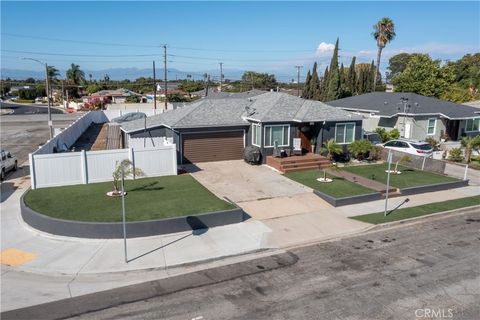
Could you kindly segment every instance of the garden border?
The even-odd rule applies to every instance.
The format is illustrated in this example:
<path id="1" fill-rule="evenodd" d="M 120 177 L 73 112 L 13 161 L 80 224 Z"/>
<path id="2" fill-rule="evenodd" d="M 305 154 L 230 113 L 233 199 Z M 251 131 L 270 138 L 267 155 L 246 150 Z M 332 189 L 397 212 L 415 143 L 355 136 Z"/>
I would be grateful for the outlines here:
<path id="1" fill-rule="evenodd" d="M 380 192 L 376 192 L 367 194 L 339 198 L 335 198 L 317 190 L 313 189 L 313 193 L 315 194 L 333 206 L 336 207 L 367 202 L 384 199 L 384 196 Z M 400 189 L 401 195 L 399 196 L 405 196 L 445 190 L 463 187 L 468 186 L 469 180 L 459 180 L 461 181 L 444 182 L 435 184 L 411 187 Z"/>
<path id="2" fill-rule="evenodd" d="M 237 223 L 247 220 L 251 217 L 234 203 L 227 199 L 230 202 L 237 208 L 233 209 L 171 218 L 144 221 L 126 222 L 127 238 L 132 238 L 152 236 L 213 227 Z M 119 239 L 123 238 L 123 222 L 86 222 L 60 219 L 47 216 L 37 212 L 27 206 L 24 201 L 24 197 L 30 188 L 20 198 L 21 215 L 24 221 L 29 225 L 37 230 L 56 235 L 72 237 L 100 239 Z"/>

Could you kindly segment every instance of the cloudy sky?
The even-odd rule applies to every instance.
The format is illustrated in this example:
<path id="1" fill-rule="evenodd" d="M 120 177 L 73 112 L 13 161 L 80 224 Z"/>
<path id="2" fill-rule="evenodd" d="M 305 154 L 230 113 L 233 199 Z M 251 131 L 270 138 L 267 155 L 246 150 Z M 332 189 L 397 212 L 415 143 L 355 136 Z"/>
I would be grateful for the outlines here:
<path id="1" fill-rule="evenodd" d="M 382 69 L 386 68 L 389 57 L 401 52 L 422 52 L 443 60 L 456 59 L 467 53 L 480 52 L 480 2 L 360 2 L 174 2 L 130 2 L 124 1 L 94 2 L 11 2 L 1 1 L 1 67 L 28 70 L 41 70 L 41 65 L 21 57 L 28 57 L 44 61 L 60 69 L 66 69 L 73 62 L 88 70 L 135 67 L 148 69 L 154 59 L 160 66 L 163 60 L 163 44 L 167 45 L 168 67 L 195 72 L 217 69 L 219 62 L 224 62 L 224 69 L 254 70 L 274 73 L 283 81 L 296 76 L 294 65 L 301 65 L 303 74 L 317 61 L 322 71 L 330 59 L 336 38 L 340 39 L 340 61 L 348 65 L 353 55 L 361 62 L 370 62 L 376 56 L 376 44 L 371 35 L 373 24 L 386 15 L 395 22 L 397 37 L 384 51 Z"/>

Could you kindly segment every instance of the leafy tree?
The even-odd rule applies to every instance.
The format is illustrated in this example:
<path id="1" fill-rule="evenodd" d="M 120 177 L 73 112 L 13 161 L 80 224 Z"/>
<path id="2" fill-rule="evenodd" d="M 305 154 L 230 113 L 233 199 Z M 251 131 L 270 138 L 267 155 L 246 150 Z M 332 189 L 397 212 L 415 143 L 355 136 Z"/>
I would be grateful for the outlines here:
<path id="1" fill-rule="evenodd" d="M 372 148 L 372 143 L 368 140 L 356 140 L 351 143 L 348 147 L 348 149 L 356 159 L 361 160 L 365 159 Z"/>
<path id="2" fill-rule="evenodd" d="M 30 77 L 26 79 L 25 78 L 25 83 L 28 84 L 34 84 L 36 81 L 34 78 Z"/>
<path id="3" fill-rule="evenodd" d="M 467 54 L 460 59 L 456 61 L 447 63 L 454 69 L 455 76 L 455 80 L 460 86 L 464 88 L 468 88 L 473 85 L 474 89 L 480 89 L 480 53 L 472 54 Z"/>
<path id="4" fill-rule="evenodd" d="M 273 74 L 263 73 L 259 73 L 252 71 L 246 71 L 242 76 L 242 82 L 246 88 L 251 87 L 252 89 L 256 88 L 266 90 L 274 89 L 279 85 Z"/>
<path id="5" fill-rule="evenodd" d="M 92 94 L 94 93 L 102 90 L 102 87 L 100 85 L 96 84 L 90 84 L 86 89 L 87 93 Z"/>
<path id="6" fill-rule="evenodd" d="M 400 136 L 399 130 L 395 128 L 390 131 L 388 131 L 384 128 L 376 128 L 376 132 L 380 137 L 383 143 L 394 139 L 398 139 Z"/>
<path id="7" fill-rule="evenodd" d="M 400 74 L 393 79 L 393 83 L 397 92 L 412 92 L 427 96 L 440 98 L 442 94 L 444 94 L 449 86 L 453 83 L 455 77 L 452 67 L 448 65 L 442 68 L 440 65 L 440 60 L 433 61 L 427 54 L 413 56 L 408 63 L 406 69 Z"/>
<path id="8" fill-rule="evenodd" d="M 191 97 L 191 93 L 197 91 L 204 89 L 204 85 L 200 82 L 192 81 L 183 81 L 178 85 L 178 89 L 182 90 L 188 93 L 189 95 L 189 97 Z"/>
<path id="9" fill-rule="evenodd" d="M 335 140 L 333 138 L 328 140 L 323 143 L 323 147 L 321 149 L 321 153 L 326 154 L 328 159 L 331 161 L 332 160 L 334 155 L 337 155 L 342 153 L 343 151 L 342 146 L 335 142 Z"/>
<path id="10" fill-rule="evenodd" d="M 389 60 L 389 63 L 387 75 L 387 80 L 392 81 L 395 77 L 403 72 L 406 68 L 408 63 L 411 59 L 411 58 L 420 54 L 416 53 L 411 53 L 413 54 L 405 53 L 401 53 L 391 57 Z"/>
<path id="11" fill-rule="evenodd" d="M 377 70 L 380 70 L 380 64 L 381 54 L 386 45 L 394 39 L 396 35 L 395 30 L 395 26 L 392 20 L 387 17 L 385 17 L 380 20 L 373 26 L 374 30 L 372 35 L 377 42 L 377 49 L 378 47 L 377 56 Z M 377 72 L 374 75 L 373 83 L 376 85 L 377 81 Z M 372 90 L 375 91 L 375 86 Z"/>
<path id="12" fill-rule="evenodd" d="M 33 100 L 37 97 L 37 93 L 36 90 L 30 89 L 19 89 L 18 92 L 19 98 L 22 100 Z"/>

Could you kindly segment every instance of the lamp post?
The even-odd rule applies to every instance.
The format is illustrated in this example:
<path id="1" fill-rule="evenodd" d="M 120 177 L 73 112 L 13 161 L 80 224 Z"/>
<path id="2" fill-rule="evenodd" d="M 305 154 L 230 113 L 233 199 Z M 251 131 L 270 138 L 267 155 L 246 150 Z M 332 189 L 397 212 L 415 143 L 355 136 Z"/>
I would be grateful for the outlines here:
<path id="1" fill-rule="evenodd" d="M 53 126 L 51 114 L 51 109 L 50 90 L 50 86 L 48 72 L 48 66 L 46 62 L 44 63 L 36 59 L 30 58 L 25 58 L 24 56 L 23 60 L 31 60 L 45 66 L 46 82 L 46 90 L 48 105 L 48 116 L 49 136 L 51 140 L 53 137 Z"/>

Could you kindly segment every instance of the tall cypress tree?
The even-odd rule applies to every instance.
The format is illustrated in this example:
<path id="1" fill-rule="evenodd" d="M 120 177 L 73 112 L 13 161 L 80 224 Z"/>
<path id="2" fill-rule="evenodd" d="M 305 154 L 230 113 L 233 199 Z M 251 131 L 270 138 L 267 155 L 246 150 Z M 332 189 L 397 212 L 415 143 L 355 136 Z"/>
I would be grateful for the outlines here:
<path id="1" fill-rule="evenodd" d="M 374 60 L 373 59 L 370 66 L 369 79 L 369 83 L 368 81 L 369 88 L 369 92 L 374 92 L 375 90 L 375 86 L 374 82 L 376 70 L 374 62 Z"/>
<path id="2" fill-rule="evenodd" d="M 363 68 L 360 68 L 358 76 L 357 84 L 356 89 L 358 94 L 360 95 L 366 92 L 365 87 L 365 73 Z"/>
<path id="3" fill-rule="evenodd" d="M 325 101 L 337 100 L 340 96 L 340 73 L 338 65 L 338 51 L 339 39 L 337 38 L 333 55 L 331 60 L 329 74 L 329 78 L 327 84 Z"/>
<path id="4" fill-rule="evenodd" d="M 349 94 L 352 95 L 356 95 L 357 76 L 356 73 L 355 66 L 356 58 L 355 55 L 352 59 L 352 61 L 348 71 L 347 80 L 346 79 L 347 85 L 347 89 Z"/>
<path id="5" fill-rule="evenodd" d="M 345 71 L 343 63 L 341 63 L 339 73 L 340 83 L 339 98 L 342 98 L 348 95 L 347 92 L 346 82 L 346 78 Z"/>
<path id="6" fill-rule="evenodd" d="M 319 100 L 321 101 L 325 101 L 326 93 L 326 88 L 328 81 L 328 75 L 329 73 L 328 66 L 327 66 L 321 79 L 319 91 Z"/>
<path id="7" fill-rule="evenodd" d="M 308 99 L 310 99 L 310 87 L 311 77 L 310 70 L 309 70 L 306 77 L 304 89 L 302 93 L 302 97 Z"/>
<path id="8" fill-rule="evenodd" d="M 320 96 L 320 81 L 318 76 L 317 67 L 317 62 L 315 62 L 313 67 L 310 84 L 310 90 L 311 88 L 310 95 L 310 99 L 317 100 L 319 100 Z"/>

